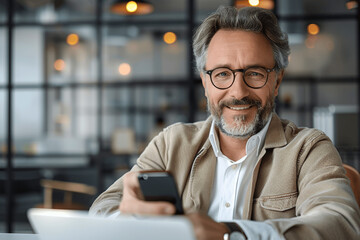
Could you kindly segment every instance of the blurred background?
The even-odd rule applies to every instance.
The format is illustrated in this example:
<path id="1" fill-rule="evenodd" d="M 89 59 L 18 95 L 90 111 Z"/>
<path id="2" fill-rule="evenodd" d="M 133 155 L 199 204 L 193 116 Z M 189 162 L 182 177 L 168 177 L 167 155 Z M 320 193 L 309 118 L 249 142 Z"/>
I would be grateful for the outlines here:
<path id="1" fill-rule="evenodd" d="M 282 29 L 288 33 L 291 47 L 290 63 L 281 86 L 276 109 L 279 115 L 294 122 L 299 126 L 319 128 L 327 133 L 338 149 L 344 162 L 359 170 L 359 127 L 358 111 L 360 86 L 359 81 L 359 17 L 357 1 L 335 0 L 164 0 L 132 1 L 96 0 L 0 0 L 0 232 L 32 232 L 25 213 L 31 207 L 46 207 L 80 209 L 88 209 L 94 198 L 129 169 L 152 137 L 165 127 L 176 122 L 190 122 L 203 120 L 209 115 L 206 111 L 206 101 L 199 76 L 195 69 L 191 46 L 192 34 L 201 21 L 221 5 L 241 7 L 253 5 L 271 9 L 278 16 Z"/>

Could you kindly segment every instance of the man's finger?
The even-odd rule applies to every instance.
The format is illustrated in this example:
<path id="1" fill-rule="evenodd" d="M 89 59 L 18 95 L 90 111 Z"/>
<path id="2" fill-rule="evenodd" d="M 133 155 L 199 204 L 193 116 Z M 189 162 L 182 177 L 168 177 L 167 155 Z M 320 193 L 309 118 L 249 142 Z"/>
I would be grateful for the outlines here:
<path id="1" fill-rule="evenodd" d="M 176 210 L 174 205 L 170 203 L 166 202 L 149 202 L 133 198 L 131 199 L 124 199 L 121 204 L 120 207 L 120 211 L 123 213 L 139 214 L 150 215 L 171 215 L 175 214 Z"/>
<path id="2" fill-rule="evenodd" d="M 129 172 L 124 175 L 124 191 L 124 197 L 131 197 L 139 199 L 142 199 L 142 195 L 139 184 L 138 179 L 139 172 Z"/>

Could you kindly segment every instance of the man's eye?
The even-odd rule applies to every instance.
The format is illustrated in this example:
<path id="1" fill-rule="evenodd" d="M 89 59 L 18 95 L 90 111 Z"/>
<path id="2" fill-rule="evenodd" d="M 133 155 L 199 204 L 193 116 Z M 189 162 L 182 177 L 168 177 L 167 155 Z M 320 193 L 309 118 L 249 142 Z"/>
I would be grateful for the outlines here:
<path id="1" fill-rule="evenodd" d="M 260 77 L 264 77 L 264 74 L 263 74 L 259 72 L 250 72 L 246 74 L 248 75 L 246 76 L 250 77 L 254 77 L 259 78 Z"/>
<path id="2" fill-rule="evenodd" d="M 253 76 L 258 76 L 262 74 L 255 72 L 250 72 L 250 74 L 248 75 Z"/>
<path id="3" fill-rule="evenodd" d="M 218 75 L 223 76 L 227 76 L 230 75 L 226 72 L 222 72 Z"/>
<path id="4" fill-rule="evenodd" d="M 217 73 L 216 74 L 215 76 L 218 78 L 222 78 L 230 76 L 230 73 L 228 72 L 224 72 L 226 71 Z"/>

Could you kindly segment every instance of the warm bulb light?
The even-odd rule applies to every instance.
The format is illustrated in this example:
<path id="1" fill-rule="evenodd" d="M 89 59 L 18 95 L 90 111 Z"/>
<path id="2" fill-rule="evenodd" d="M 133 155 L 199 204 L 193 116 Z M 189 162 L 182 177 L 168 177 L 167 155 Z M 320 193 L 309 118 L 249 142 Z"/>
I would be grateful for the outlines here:
<path id="1" fill-rule="evenodd" d="M 110 7 L 110 11 L 115 14 L 128 15 L 143 15 L 152 13 L 154 10 L 154 6 L 150 3 L 149 3 L 145 0 L 111 0 L 115 2 L 112 3 Z"/>
<path id="2" fill-rule="evenodd" d="M 58 59 L 54 62 L 54 66 L 55 70 L 60 71 L 64 70 L 65 68 L 65 64 L 64 60 L 60 59 Z"/>
<path id="3" fill-rule="evenodd" d="M 125 76 L 129 75 L 131 72 L 131 66 L 127 63 L 123 63 L 119 65 L 118 70 L 119 74 Z"/>
<path id="4" fill-rule="evenodd" d="M 67 40 L 66 40 L 69 45 L 76 45 L 79 41 L 79 36 L 77 34 L 71 33 L 73 34 L 69 34 L 67 37 Z"/>
<path id="5" fill-rule="evenodd" d="M 168 44 L 172 44 L 176 42 L 177 38 L 175 33 L 171 32 L 168 32 L 164 34 L 163 38 L 164 42 Z"/>
<path id="6" fill-rule="evenodd" d="M 236 0 L 232 2 L 234 2 L 234 6 L 237 8 L 241 8 L 250 6 L 254 6 L 267 9 L 274 9 L 274 0 Z"/>
<path id="7" fill-rule="evenodd" d="M 258 1 L 260 0 L 250 0 L 248 1 L 251 6 L 258 6 L 260 2 Z"/>
<path id="8" fill-rule="evenodd" d="M 318 25 L 316 24 L 309 24 L 307 28 L 309 34 L 312 35 L 316 35 L 319 33 L 319 29 L 320 30 Z"/>
<path id="9" fill-rule="evenodd" d="M 136 11 L 138 7 L 136 2 L 134 1 L 129 1 L 126 5 L 126 10 L 131 13 L 137 12 Z"/>
<path id="10" fill-rule="evenodd" d="M 353 0 L 352 1 L 348 1 L 346 4 L 347 9 L 350 10 L 354 9 L 358 7 L 358 5 L 357 1 Z"/>

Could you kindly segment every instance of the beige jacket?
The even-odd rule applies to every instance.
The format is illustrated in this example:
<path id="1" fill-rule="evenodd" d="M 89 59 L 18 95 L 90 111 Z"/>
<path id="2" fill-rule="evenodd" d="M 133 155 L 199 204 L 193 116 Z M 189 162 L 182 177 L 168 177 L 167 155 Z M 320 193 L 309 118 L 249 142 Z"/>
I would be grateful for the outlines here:
<path id="1" fill-rule="evenodd" d="M 318 130 L 306 128 L 298 128 L 292 123 L 281 119 L 274 113 L 266 136 L 264 145 L 259 156 L 260 160 L 256 166 L 247 192 L 243 219 L 265 221 L 270 224 L 278 231 L 280 235 L 288 239 L 360 239 L 360 210 L 355 200 L 338 153 L 328 137 Z M 192 124 L 176 124 L 167 128 L 151 141 L 149 145 L 140 157 L 132 170 L 166 170 L 172 172 L 178 185 L 178 189 L 182 197 L 184 209 L 187 213 L 197 211 L 207 214 L 210 203 L 210 199 L 216 164 L 216 159 L 208 138 L 212 117 L 205 121 Z M 117 209 L 122 196 L 122 179 L 120 178 L 95 200 L 90 210 L 92 214 L 108 215 Z"/>

